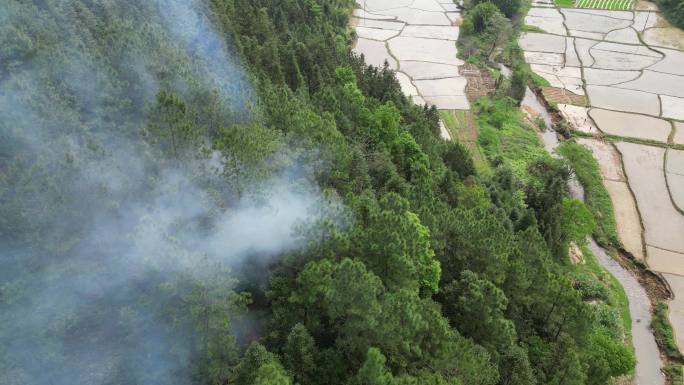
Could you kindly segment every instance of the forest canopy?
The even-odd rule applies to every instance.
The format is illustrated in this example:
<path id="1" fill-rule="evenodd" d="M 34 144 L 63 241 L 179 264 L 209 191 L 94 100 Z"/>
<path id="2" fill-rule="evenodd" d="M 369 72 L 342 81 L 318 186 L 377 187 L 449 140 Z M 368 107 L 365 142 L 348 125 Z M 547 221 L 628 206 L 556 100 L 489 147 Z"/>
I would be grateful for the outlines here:
<path id="1" fill-rule="evenodd" d="M 611 306 L 588 303 L 605 291 L 601 284 L 574 274 L 567 257 L 569 242 L 580 242 L 593 230 L 592 223 L 571 215 L 585 208 L 567 197 L 568 166 L 541 154 L 515 163 L 516 151 L 496 152 L 501 135 L 515 135 L 522 128 L 511 88 L 478 103 L 478 124 L 489 137 L 491 172 L 479 173 L 463 144 L 440 140 L 437 109 L 416 105 L 404 96 L 391 68 L 370 67 L 350 51 L 349 17 L 354 0 L 221 0 L 201 1 L 7 0 L 0 7 L 0 384 L 99 384 L 380 385 L 606 384 L 631 370 L 634 358 L 624 345 L 620 319 Z M 506 22 L 520 11 L 519 2 L 476 3 L 465 17 L 472 25 L 473 51 L 489 49 L 491 40 L 478 21 L 486 13 Z"/>

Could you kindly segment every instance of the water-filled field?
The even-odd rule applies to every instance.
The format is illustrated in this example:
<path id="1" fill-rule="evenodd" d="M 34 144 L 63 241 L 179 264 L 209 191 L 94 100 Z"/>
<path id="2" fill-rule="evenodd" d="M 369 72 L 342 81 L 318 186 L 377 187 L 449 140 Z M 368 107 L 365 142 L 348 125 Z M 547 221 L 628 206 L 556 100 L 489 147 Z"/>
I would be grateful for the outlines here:
<path id="1" fill-rule="evenodd" d="M 558 109 L 575 130 L 594 135 L 596 139 L 584 139 L 579 142 L 590 148 L 601 165 L 604 182 L 613 201 L 620 237 L 626 249 L 639 259 L 644 259 L 651 269 L 662 273 L 675 292 L 674 308 L 684 295 L 684 165 L 684 153 L 676 148 L 684 136 L 684 42 L 682 31 L 669 25 L 654 4 L 640 1 L 633 5 L 629 2 L 580 0 L 574 9 L 554 7 L 545 1 L 535 1 L 524 22 L 543 31 L 523 34 L 519 42 L 533 70 L 552 85 L 545 94 L 573 94 L 587 97 L 587 105 L 558 104 Z M 670 315 L 680 347 L 684 347 L 684 313 L 674 310 Z M 599 10 L 584 8 L 604 8 Z"/>
<path id="2" fill-rule="evenodd" d="M 357 8 L 354 13 L 354 22 L 357 39 L 354 51 L 365 56 L 366 63 L 381 67 L 385 62 L 393 69 L 397 70 L 397 77 L 405 94 L 411 96 L 415 103 L 433 105 L 442 110 L 468 110 L 470 106 L 465 93 L 466 79 L 460 75 L 459 68 L 463 63 L 457 56 L 456 41 L 459 35 L 460 10 L 451 0 L 412 0 L 400 1 L 378 0 L 357 0 Z M 442 137 L 449 138 L 448 130 L 442 130 Z"/>

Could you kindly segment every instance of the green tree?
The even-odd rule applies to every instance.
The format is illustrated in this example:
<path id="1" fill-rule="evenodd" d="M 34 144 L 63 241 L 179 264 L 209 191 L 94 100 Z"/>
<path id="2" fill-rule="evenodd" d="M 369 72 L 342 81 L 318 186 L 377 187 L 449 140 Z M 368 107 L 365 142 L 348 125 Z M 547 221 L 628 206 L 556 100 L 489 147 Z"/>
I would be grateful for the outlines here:
<path id="1" fill-rule="evenodd" d="M 385 290 L 379 278 L 367 270 L 362 262 L 344 258 L 339 264 L 326 260 L 308 263 L 297 279 L 297 288 L 290 294 L 289 303 L 284 305 L 293 309 L 281 309 L 288 312 L 295 310 L 300 316 L 308 330 L 316 337 L 330 339 L 337 345 L 338 353 L 351 363 L 359 361 L 372 342 L 372 336 L 379 323 L 380 305 L 379 298 Z"/>
<path id="2" fill-rule="evenodd" d="M 493 25 L 494 22 L 500 20 L 501 12 L 494 4 L 488 1 L 485 1 L 477 4 L 467 13 L 462 25 L 463 33 L 467 35 L 471 34 L 478 35 L 485 33 L 488 33 L 487 28 Z"/>
<path id="3" fill-rule="evenodd" d="M 456 141 L 452 141 L 447 144 L 443 157 L 445 165 L 458 174 L 462 178 L 476 174 L 474 163 L 468 150 L 460 143 Z"/>
<path id="4" fill-rule="evenodd" d="M 635 364 L 635 360 L 634 353 L 624 344 L 620 341 L 617 341 L 602 333 L 594 333 L 590 339 L 590 345 L 587 349 L 587 356 L 586 361 L 589 367 L 587 376 L 588 384 L 595 385 L 600 385 L 609 383 L 610 378 L 619 376 L 629 374 Z"/>
<path id="5" fill-rule="evenodd" d="M 480 275 L 495 284 L 500 284 L 504 278 L 508 258 L 510 253 L 514 248 L 514 240 L 510 233 L 496 216 L 492 214 L 490 210 L 484 208 L 468 209 L 458 208 L 448 213 L 446 235 L 446 249 L 442 262 L 444 282 L 449 282 L 458 278 L 462 270 L 469 270 Z"/>
<path id="6" fill-rule="evenodd" d="M 296 383 L 301 384 L 312 384 L 315 377 L 316 365 L 315 360 L 317 352 L 314 340 L 304 325 L 298 323 L 292 329 L 287 338 L 285 346 L 283 348 L 283 359 L 284 365 Z"/>
<path id="7" fill-rule="evenodd" d="M 534 385 L 536 381 L 533 370 L 528 358 L 527 351 L 523 348 L 516 345 L 512 345 L 502 353 L 499 366 L 501 375 L 500 385 Z"/>
<path id="8" fill-rule="evenodd" d="M 279 369 L 274 368 L 273 364 L 277 363 L 277 359 L 274 354 L 270 353 L 264 346 L 258 343 L 254 342 L 248 348 L 245 352 L 241 360 L 234 369 L 234 375 L 231 381 L 231 384 L 241 385 L 246 384 L 255 384 L 261 373 L 262 381 L 264 381 L 263 377 L 272 373 L 278 373 Z M 259 372 L 262 367 L 266 367 L 263 372 Z"/>
<path id="9" fill-rule="evenodd" d="M 275 361 L 270 361 L 260 366 L 256 373 L 256 377 L 252 385 L 290 385 L 291 381 L 281 366 Z"/>
<path id="10" fill-rule="evenodd" d="M 467 270 L 462 272 L 458 281 L 453 281 L 445 285 L 442 291 L 444 312 L 447 317 L 458 330 L 466 336 L 472 338 L 478 343 L 487 347 L 493 347 L 494 350 L 505 351 L 515 342 L 515 330 L 512 322 L 506 319 L 504 315 L 508 302 L 503 292 L 493 284 L 485 279 L 481 279 L 473 272 Z"/>
<path id="11" fill-rule="evenodd" d="M 497 7 L 506 17 L 510 18 L 516 15 L 519 11 L 522 3 L 521 0 L 467 0 L 466 4 L 467 8 L 472 8 L 484 3 L 491 3 Z"/>
<path id="12" fill-rule="evenodd" d="M 279 170 L 287 165 L 289 161 L 281 155 L 284 144 L 280 134 L 259 124 L 252 123 L 250 124 L 239 124 L 219 130 L 217 137 L 214 141 L 214 149 L 224 156 L 219 159 L 223 176 L 229 183 L 238 197 L 242 196 L 245 190 L 272 176 Z"/>
<path id="13" fill-rule="evenodd" d="M 563 233 L 562 222 L 563 201 L 566 195 L 569 172 L 566 166 L 557 161 L 539 160 L 530 165 L 529 172 L 538 180 L 528 186 L 527 196 L 529 205 L 535 212 L 540 232 L 544 237 L 553 255 L 560 260 L 565 260 L 567 255 L 567 239 Z"/>
<path id="14" fill-rule="evenodd" d="M 424 290 L 427 294 L 437 292 L 441 271 L 440 264 L 434 257 L 434 252 L 431 248 L 429 228 L 421 224 L 417 215 L 409 211 L 408 201 L 394 193 L 388 193 L 382 197 L 379 203 L 369 197 L 363 197 L 356 202 L 355 209 L 359 217 L 359 226 L 352 237 L 353 247 L 353 253 L 362 257 L 372 271 L 380 277 L 389 289 L 407 288 Z"/>
<path id="15" fill-rule="evenodd" d="M 149 123 L 146 130 L 147 137 L 154 143 L 158 143 L 159 148 L 167 152 L 171 157 L 179 158 L 186 149 L 188 145 L 197 144 L 202 135 L 192 123 L 188 108 L 184 101 L 177 95 L 171 91 L 162 90 L 157 95 L 156 102 L 150 110 L 148 118 Z"/>
<path id="16" fill-rule="evenodd" d="M 349 383 L 355 385 L 390 385 L 394 384 L 394 380 L 392 374 L 388 372 L 385 366 L 386 359 L 377 348 L 372 347 L 367 351 L 366 359 L 362 366 L 357 373 L 354 379 Z"/>

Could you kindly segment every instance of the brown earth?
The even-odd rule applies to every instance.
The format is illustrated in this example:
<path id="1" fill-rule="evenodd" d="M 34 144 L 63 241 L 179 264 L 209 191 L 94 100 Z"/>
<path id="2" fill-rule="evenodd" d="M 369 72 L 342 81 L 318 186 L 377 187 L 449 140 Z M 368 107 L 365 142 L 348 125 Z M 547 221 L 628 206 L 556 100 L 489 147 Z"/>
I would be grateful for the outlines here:
<path id="1" fill-rule="evenodd" d="M 475 65 L 468 63 L 466 63 L 459 68 L 459 73 L 468 80 L 465 92 L 469 102 L 474 103 L 478 98 L 489 95 L 496 90 L 496 82 L 492 77 L 490 73 L 487 69 L 482 69 Z"/>
<path id="2" fill-rule="evenodd" d="M 587 100 L 585 96 L 576 94 L 570 91 L 563 88 L 553 87 L 541 87 L 541 91 L 546 101 L 550 103 L 565 104 L 570 104 L 580 106 L 587 106 Z"/>

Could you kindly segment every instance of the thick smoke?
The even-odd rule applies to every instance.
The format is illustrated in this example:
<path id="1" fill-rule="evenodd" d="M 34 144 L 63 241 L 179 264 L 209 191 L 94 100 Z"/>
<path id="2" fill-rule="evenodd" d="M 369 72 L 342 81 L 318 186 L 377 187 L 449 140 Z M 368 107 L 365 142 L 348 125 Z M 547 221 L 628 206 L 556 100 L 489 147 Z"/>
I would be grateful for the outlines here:
<path id="1" fill-rule="evenodd" d="M 160 89 L 171 89 L 186 97 L 217 90 L 224 113 L 219 116 L 243 119 L 253 97 L 245 75 L 209 22 L 202 4 L 184 0 L 129 1 L 125 2 L 53 0 L 34 4 L 17 0 L 0 3 L 0 44 L 0 95 L 0 384 L 187 384 L 201 368 L 191 365 L 199 338 L 193 312 L 181 305 L 200 288 L 230 288 L 230 270 L 256 255 L 264 261 L 303 246 L 308 240 L 304 231 L 337 207 L 308 181 L 302 165 L 293 165 L 236 193 L 221 175 L 223 155 L 209 150 L 206 156 L 166 157 L 153 144 L 141 139 L 147 112 Z M 103 47 L 93 33 L 112 33 Z M 209 303 L 231 303 L 222 293 Z"/>

